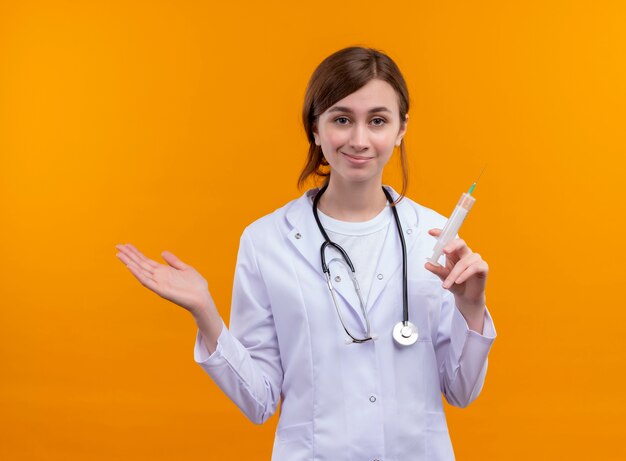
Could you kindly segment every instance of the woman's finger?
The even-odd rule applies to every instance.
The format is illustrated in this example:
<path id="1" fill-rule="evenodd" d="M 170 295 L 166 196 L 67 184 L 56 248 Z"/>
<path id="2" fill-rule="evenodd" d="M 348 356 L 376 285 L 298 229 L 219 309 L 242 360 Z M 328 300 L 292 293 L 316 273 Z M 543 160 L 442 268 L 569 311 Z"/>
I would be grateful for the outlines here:
<path id="1" fill-rule="evenodd" d="M 155 267 L 148 263 L 143 259 L 138 255 L 136 250 L 136 248 L 134 252 L 130 247 L 129 249 L 129 244 L 125 245 L 117 245 L 116 248 L 122 253 L 131 261 L 132 261 L 139 267 L 143 269 L 151 274 L 155 271 Z"/>
<path id="2" fill-rule="evenodd" d="M 138 263 L 134 260 L 130 258 L 127 254 L 123 253 L 119 252 L 121 253 L 117 253 L 118 258 L 128 267 L 133 267 L 137 273 L 141 273 L 143 277 L 144 276 L 147 277 L 151 276 L 151 273 L 145 270 L 145 269 L 138 265 Z"/>
<path id="3" fill-rule="evenodd" d="M 467 246 L 465 241 L 457 237 L 449 242 L 443 249 L 443 251 L 447 258 L 455 259 L 456 256 L 459 260 L 465 256 L 472 253 L 471 249 Z M 433 236 L 437 237 L 442 233 L 442 229 L 437 228 L 433 228 L 428 231 Z"/>
<path id="4" fill-rule="evenodd" d="M 136 248 L 131 244 L 127 242 L 126 246 L 138 257 L 143 261 L 151 266 L 153 269 L 158 267 L 159 263 L 150 259 L 145 256 Z"/>
<path id="5" fill-rule="evenodd" d="M 482 260 L 480 260 L 469 267 L 458 277 L 455 283 L 459 284 L 463 283 L 472 276 L 477 275 L 486 278 L 488 271 L 488 266 L 486 262 Z"/>
<path id="6" fill-rule="evenodd" d="M 471 250 L 463 239 L 457 238 L 447 243 L 443 250 L 444 254 L 448 255 L 454 253 L 458 255 L 459 259 L 461 259 L 468 255 L 472 254 Z"/>
<path id="7" fill-rule="evenodd" d="M 428 270 L 432 272 L 439 277 L 442 281 L 445 280 L 448 275 L 450 271 L 445 266 L 435 265 L 430 262 L 426 262 L 425 267 Z"/>
<path id="8" fill-rule="evenodd" d="M 471 253 L 463 258 L 457 262 L 445 280 L 443 284 L 443 288 L 448 288 L 453 285 L 461 274 L 472 264 L 480 260 L 480 255 L 475 253 Z"/>
<path id="9" fill-rule="evenodd" d="M 177 269 L 182 270 L 186 269 L 188 266 L 172 253 L 166 250 L 161 253 L 161 254 L 164 260 L 171 266 Z"/>
<path id="10" fill-rule="evenodd" d="M 127 248 L 120 248 L 120 252 L 126 256 L 127 260 L 133 263 L 137 267 L 151 274 L 154 270 L 152 267 L 143 261 L 133 252 Z"/>
<path id="11" fill-rule="evenodd" d="M 142 285 L 155 292 L 158 290 L 158 286 L 154 280 L 147 276 L 145 272 L 138 268 L 135 264 L 131 262 L 132 263 L 127 265 L 128 268 L 135 277 L 139 280 Z"/>

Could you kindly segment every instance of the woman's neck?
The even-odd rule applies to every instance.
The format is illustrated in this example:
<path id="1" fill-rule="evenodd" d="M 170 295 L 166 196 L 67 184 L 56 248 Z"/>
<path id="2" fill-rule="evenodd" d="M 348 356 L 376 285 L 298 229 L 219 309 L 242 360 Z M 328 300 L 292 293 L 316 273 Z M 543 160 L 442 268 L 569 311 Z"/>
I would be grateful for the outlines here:
<path id="1" fill-rule="evenodd" d="M 378 182 L 344 184 L 338 181 L 334 183 L 331 179 L 326 190 L 320 199 L 317 207 L 325 214 L 335 219 L 351 222 L 358 222 L 367 221 L 374 218 L 383 210 L 387 203 L 387 199 L 382 189 L 382 184 Z"/>

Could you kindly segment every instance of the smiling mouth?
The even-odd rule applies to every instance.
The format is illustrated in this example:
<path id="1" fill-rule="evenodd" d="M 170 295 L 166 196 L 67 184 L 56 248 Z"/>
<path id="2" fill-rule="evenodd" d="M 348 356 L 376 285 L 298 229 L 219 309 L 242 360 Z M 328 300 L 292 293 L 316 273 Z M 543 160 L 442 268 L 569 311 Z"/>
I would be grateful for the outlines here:
<path id="1" fill-rule="evenodd" d="M 348 154 L 342 152 L 340 152 L 351 160 L 358 163 L 363 163 L 369 160 L 373 159 L 373 157 L 366 157 L 356 156 Z"/>

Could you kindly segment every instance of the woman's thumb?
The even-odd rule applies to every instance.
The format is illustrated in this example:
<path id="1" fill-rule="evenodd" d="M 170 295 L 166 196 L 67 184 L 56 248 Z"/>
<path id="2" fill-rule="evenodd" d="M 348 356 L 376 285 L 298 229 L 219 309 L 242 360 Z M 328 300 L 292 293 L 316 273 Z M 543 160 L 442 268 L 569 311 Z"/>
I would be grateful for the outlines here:
<path id="1" fill-rule="evenodd" d="M 175 268 L 180 270 L 184 269 L 188 266 L 179 259 L 172 253 L 166 250 L 161 253 L 161 255 L 166 262 L 171 266 Z"/>

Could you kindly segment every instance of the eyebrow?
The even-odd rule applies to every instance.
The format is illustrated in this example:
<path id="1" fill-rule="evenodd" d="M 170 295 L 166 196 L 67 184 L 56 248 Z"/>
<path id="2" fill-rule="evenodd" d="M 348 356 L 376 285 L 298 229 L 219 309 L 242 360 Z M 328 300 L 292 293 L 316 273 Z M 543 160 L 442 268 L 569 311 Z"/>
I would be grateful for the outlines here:
<path id="1" fill-rule="evenodd" d="M 330 107 L 329 112 L 338 112 L 353 113 L 353 112 L 350 108 L 342 106 L 335 106 L 331 108 Z M 380 107 L 375 107 L 369 110 L 368 113 L 387 112 L 391 113 L 392 111 L 387 108 L 384 106 L 378 106 Z"/>

